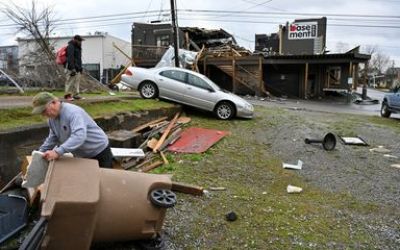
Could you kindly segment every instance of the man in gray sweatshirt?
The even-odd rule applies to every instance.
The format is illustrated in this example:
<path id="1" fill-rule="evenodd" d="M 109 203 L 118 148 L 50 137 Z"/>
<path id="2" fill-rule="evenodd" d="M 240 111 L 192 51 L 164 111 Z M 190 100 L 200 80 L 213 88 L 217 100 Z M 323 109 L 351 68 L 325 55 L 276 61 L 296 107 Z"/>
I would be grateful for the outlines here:
<path id="1" fill-rule="evenodd" d="M 48 136 L 38 151 L 44 152 L 43 157 L 48 160 L 55 160 L 65 153 L 70 152 L 76 157 L 97 159 L 100 167 L 108 168 L 112 168 L 112 155 L 107 135 L 81 107 L 73 104 L 62 102 L 56 97 L 50 93 L 46 92 L 42 92 L 33 97 L 33 114 L 41 114 L 48 118 L 48 123 L 50 130 Z"/>

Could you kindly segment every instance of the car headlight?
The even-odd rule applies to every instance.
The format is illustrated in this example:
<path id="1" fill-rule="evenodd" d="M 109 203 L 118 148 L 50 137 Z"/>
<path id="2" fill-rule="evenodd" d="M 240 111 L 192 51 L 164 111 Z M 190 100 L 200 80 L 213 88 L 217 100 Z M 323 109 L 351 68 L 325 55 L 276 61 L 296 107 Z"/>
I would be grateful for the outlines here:
<path id="1" fill-rule="evenodd" d="M 255 110 L 254 109 L 253 105 L 249 104 L 250 103 L 245 103 L 245 108 L 251 111 Z"/>

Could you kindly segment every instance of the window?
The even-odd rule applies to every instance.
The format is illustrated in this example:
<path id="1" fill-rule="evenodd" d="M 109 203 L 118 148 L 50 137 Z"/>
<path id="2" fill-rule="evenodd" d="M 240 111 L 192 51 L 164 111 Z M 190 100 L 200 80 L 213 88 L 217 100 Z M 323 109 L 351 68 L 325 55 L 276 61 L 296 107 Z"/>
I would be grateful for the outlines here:
<path id="1" fill-rule="evenodd" d="M 341 68 L 339 67 L 329 67 L 328 70 L 328 86 L 335 85 L 340 85 L 341 83 Z"/>
<path id="2" fill-rule="evenodd" d="M 166 47 L 170 45 L 170 36 L 168 35 L 159 35 L 155 37 L 156 39 L 156 44 L 159 48 L 160 46 L 162 47 Z"/>
<path id="3" fill-rule="evenodd" d="M 161 75 L 168 78 L 179 81 L 185 83 L 186 81 L 186 73 L 184 72 L 173 70 L 168 70 L 160 72 L 160 76 Z"/>
<path id="4" fill-rule="evenodd" d="M 210 87 L 204 80 L 197 76 L 190 74 L 188 74 L 188 83 L 191 85 L 205 89 L 210 89 Z"/>

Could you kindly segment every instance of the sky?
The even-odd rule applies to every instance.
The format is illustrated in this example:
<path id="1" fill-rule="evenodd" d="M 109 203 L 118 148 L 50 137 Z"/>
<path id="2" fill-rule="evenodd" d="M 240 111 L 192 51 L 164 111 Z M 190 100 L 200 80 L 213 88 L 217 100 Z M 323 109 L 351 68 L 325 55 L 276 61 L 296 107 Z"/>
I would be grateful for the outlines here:
<path id="1" fill-rule="evenodd" d="M 327 17 L 327 48 L 331 53 L 344 52 L 360 45 L 362 53 L 372 48 L 389 57 L 400 68 L 400 0 L 238 0 L 203 0 L 199 1 L 187 0 L 176 0 L 176 5 L 178 16 L 178 25 L 217 29 L 221 28 L 234 35 L 238 44 L 253 51 L 255 34 L 268 34 L 277 32 L 279 25 L 292 22 L 296 19 Z M 72 36 L 76 34 L 85 35 L 96 31 L 107 32 L 112 35 L 130 42 L 132 22 L 148 22 L 156 20 L 170 21 L 170 0 L 154 0 L 140 1 L 136 0 L 122 1 L 98 0 L 36 0 L 38 9 L 51 6 L 55 14 L 55 19 L 60 20 L 52 35 L 59 36 Z M 13 23 L 0 13 L 0 46 L 16 44 L 15 37 L 24 37 L 24 34 L 15 34 L 15 27 L 9 26 Z M 30 8 L 32 0 L 0 0 L 0 3 L 8 4 L 12 2 L 23 8 Z"/>

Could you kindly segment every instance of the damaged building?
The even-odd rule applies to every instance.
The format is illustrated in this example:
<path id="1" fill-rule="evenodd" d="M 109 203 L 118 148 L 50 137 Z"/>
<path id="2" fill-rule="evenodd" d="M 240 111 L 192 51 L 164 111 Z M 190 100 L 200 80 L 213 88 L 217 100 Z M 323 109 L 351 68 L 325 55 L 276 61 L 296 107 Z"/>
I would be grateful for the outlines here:
<path id="1" fill-rule="evenodd" d="M 295 20 L 291 23 L 280 25 L 277 33 L 255 35 L 255 51 L 251 52 L 237 45 L 234 37 L 224 30 L 209 30 L 198 28 L 179 27 L 179 47 L 195 51 L 201 51 L 198 62 L 198 69 L 221 87 L 237 94 L 266 95 L 284 96 L 304 99 L 322 97 L 331 92 L 348 92 L 355 88 L 360 81 L 358 73 L 360 63 L 368 63 L 370 55 L 360 53 L 357 47 L 345 53 L 326 53 L 326 29 L 327 21 L 326 17 L 319 18 Z M 137 65 L 144 67 L 153 67 L 165 51 L 166 47 L 173 44 L 172 29 L 171 24 L 144 24 L 134 23 L 132 33 L 132 54 Z M 201 50 L 204 45 L 205 49 Z"/>
<path id="2" fill-rule="evenodd" d="M 151 67 L 155 66 L 169 46 L 173 44 L 173 38 L 172 25 L 169 23 L 133 23 L 131 37 L 132 45 L 132 57 L 137 65 L 143 67 Z M 233 36 L 224 30 L 222 29 L 208 29 L 193 27 L 179 27 L 178 32 L 178 38 L 179 48 L 182 48 L 193 51 L 200 51 L 203 45 L 206 47 L 214 47 L 226 44 L 237 44 Z"/>

